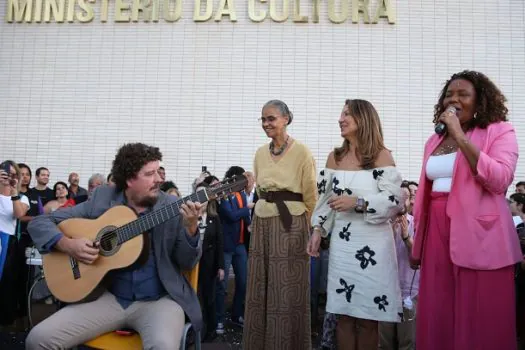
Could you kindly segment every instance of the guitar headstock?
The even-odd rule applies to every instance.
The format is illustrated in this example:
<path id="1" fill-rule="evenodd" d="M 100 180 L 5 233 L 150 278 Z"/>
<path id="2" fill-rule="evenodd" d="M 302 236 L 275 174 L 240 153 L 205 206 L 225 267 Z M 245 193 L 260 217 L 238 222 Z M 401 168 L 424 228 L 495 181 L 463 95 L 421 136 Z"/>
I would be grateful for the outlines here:
<path id="1" fill-rule="evenodd" d="M 248 182 L 247 178 L 243 175 L 236 175 L 232 177 L 225 179 L 214 186 L 209 188 L 205 189 L 207 195 L 209 199 L 213 199 L 217 197 L 222 197 L 232 193 L 241 191 L 245 188 Z"/>

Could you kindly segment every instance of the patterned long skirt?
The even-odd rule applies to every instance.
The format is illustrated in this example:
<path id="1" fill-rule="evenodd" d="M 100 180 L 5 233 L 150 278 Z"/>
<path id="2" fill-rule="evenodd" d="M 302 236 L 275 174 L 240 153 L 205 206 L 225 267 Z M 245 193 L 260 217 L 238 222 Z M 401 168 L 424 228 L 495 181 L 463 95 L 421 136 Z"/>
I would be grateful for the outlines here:
<path id="1" fill-rule="evenodd" d="M 310 259 L 306 252 L 308 237 L 308 225 L 306 215 L 293 216 L 292 228 L 287 233 L 278 217 L 262 218 L 255 216 L 252 225 L 252 231 L 248 264 L 248 277 L 243 338 L 243 350 L 280 350 L 311 350 L 310 297 L 310 287 L 309 283 L 310 273 Z"/>

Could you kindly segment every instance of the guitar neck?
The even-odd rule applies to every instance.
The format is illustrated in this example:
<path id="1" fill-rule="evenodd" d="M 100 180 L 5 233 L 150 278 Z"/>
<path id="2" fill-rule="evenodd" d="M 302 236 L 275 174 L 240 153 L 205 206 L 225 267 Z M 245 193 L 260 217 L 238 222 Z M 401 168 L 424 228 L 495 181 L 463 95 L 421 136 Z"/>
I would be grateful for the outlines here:
<path id="1" fill-rule="evenodd" d="M 118 244 L 121 244 L 138 236 L 165 222 L 180 215 L 181 206 L 188 201 L 203 203 L 209 200 L 206 192 L 203 189 L 187 197 L 185 197 L 156 210 L 148 213 L 129 223 L 115 230 L 118 237 Z"/>

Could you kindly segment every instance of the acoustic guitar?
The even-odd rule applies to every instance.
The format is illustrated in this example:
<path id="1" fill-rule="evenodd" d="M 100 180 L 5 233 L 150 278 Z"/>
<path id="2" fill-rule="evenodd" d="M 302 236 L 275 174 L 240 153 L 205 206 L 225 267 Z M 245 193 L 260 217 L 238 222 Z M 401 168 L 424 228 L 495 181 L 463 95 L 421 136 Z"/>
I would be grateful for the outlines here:
<path id="1" fill-rule="evenodd" d="M 213 187 L 203 189 L 193 194 L 142 216 L 138 218 L 134 211 L 128 207 L 123 205 L 112 207 L 96 219 L 71 218 L 62 222 L 58 225 L 59 230 L 66 236 L 70 238 L 86 238 L 100 244 L 100 255 L 92 265 L 85 264 L 62 252 L 54 250 L 47 254 L 42 255 L 44 274 L 48 286 L 52 294 L 58 299 L 67 303 L 73 303 L 85 300 L 100 292 L 102 288 L 101 283 L 108 272 L 128 267 L 146 256 L 149 249 L 149 239 L 145 239 L 144 233 L 158 225 L 163 223 L 180 215 L 180 206 L 187 201 L 203 203 L 213 198 L 222 196 L 242 190 L 247 185 L 247 179 L 243 176 L 236 176 L 225 180 Z"/>

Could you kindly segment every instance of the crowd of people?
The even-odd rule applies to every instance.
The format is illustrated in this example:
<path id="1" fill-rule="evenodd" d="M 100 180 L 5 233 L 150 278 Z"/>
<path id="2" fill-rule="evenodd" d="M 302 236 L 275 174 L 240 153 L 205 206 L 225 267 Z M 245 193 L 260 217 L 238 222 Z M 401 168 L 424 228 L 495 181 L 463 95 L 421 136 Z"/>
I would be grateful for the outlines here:
<path id="1" fill-rule="evenodd" d="M 178 348 L 186 316 L 207 343 L 225 332 L 226 317 L 225 300 L 231 266 L 236 278 L 230 322 L 243 329 L 243 349 L 312 349 L 312 314 L 318 306 L 311 299 L 311 261 L 319 261 L 321 252 L 327 252 L 326 304 L 322 344 L 325 349 L 416 349 L 426 350 L 517 349 L 525 335 L 525 263 L 524 259 L 525 233 L 525 183 L 520 182 L 507 200 L 507 192 L 514 179 L 518 156 L 518 145 L 514 129 L 508 121 L 505 95 L 481 72 L 465 71 L 450 76 L 439 95 L 432 122 L 447 131 L 430 136 L 425 146 L 419 182 L 404 180 L 384 140 L 379 113 L 369 101 L 356 99 L 345 100 L 338 122 L 343 143 L 327 155 L 325 167 L 318 167 L 307 145 L 292 137 L 287 130 L 294 117 L 288 106 L 280 100 L 271 100 L 262 107 L 260 121 L 270 142 L 256 150 L 252 172 L 233 164 L 221 178 L 247 177 L 245 189 L 202 203 L 188 201 L 181 206 L 181 215 L 151 229 L 148 259 L 141 265 L 113 272 L 105 294 L 93 301 L 65 306 L 32 329 L 26 341 L 27 349 L 71 348 L 108 331 L 131 327 L 141 335 L 145 349 Z M 100 249 L 97 242 L 64 236 L 55 225 L 72 217 L 95 218 L 115 205 L 126 205 L 142 216 L 184 197 L 173 181 L 166 181 L 160 149 L 140 143 L 126 144 L 117 153 L 109 177 L 96 174 L 90 179 L 88 189 L 79 188 L 79 174 L 71 173 L 67 184 L 60 181 L 48 189 L 49 169 L 40 167 L 36 172 L 36 186 L 30 189 L 32 171 L 26 164 L 4 161 L 0 175 L 0 293 L 1 325 L 7 325 L 26 314 L 27 277 L 24 250 L 33 244 L 44 254 L 58 249 L 85 264 L 96 264 Z M 216 187 L 222 180 L 204 168 L 193 184 L 194 192 Z M 192 268 L 199 263 L 198 292 L 194 292 L 181 272 Z"/>

